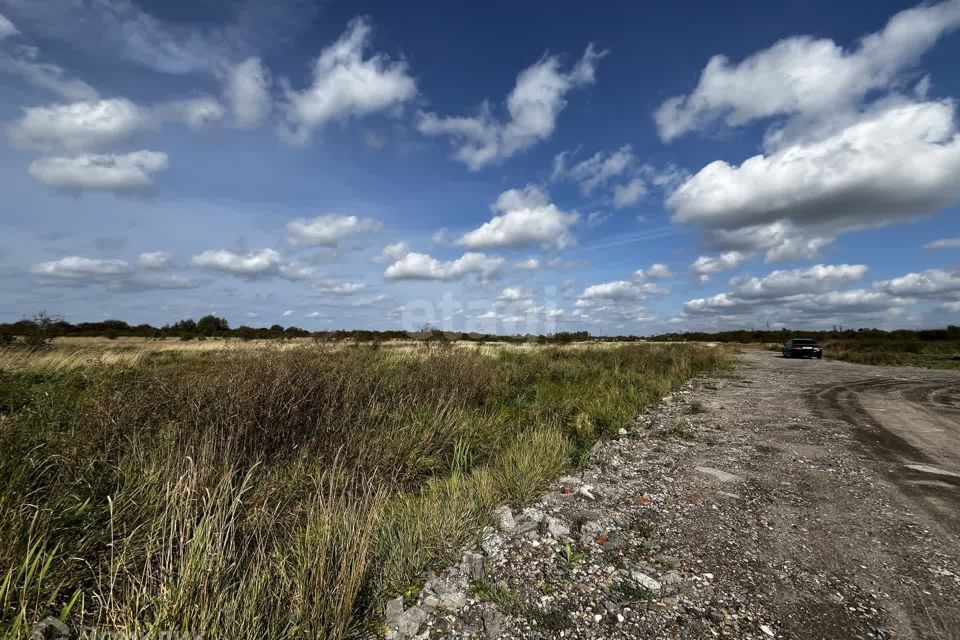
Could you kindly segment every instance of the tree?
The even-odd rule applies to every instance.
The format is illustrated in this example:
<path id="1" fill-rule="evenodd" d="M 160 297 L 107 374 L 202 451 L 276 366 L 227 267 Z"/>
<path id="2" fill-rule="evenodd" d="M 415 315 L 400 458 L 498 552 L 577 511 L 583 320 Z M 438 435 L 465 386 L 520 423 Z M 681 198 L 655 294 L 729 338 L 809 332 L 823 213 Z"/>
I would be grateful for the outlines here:
<path id="1" fill-rule="evenodd" d="M 199 320 L 196 325 L 197 332 L 203 335 L 214 335 L 218 333 L 229 331 L 229 325 L 226 319 L 211 315 L 206 315 Z"/>
<path id="2" fill-rule="evenodd" d="M 41 310 L 29 321 L 28 331 L 25 336 L 25 341 L 28 346 L 32 348 L 43 348 L 48 346 L 50 341 L 55 337 L 57 323 L 61 321 L 61 318 L 48 315 L 45 311 Z"/>

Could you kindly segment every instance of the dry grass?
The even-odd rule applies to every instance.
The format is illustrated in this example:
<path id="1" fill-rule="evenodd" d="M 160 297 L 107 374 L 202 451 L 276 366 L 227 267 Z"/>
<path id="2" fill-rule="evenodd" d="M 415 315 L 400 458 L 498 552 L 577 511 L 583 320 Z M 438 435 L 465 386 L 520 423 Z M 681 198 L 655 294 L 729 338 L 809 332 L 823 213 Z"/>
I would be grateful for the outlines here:
<path id="1" fill-rule="evenodd" d="M 60 344 L 46 353 L 0 353 L 0 625 L 6 638 L 25 638 L 34 622 L 51 614 L 72 624 L 153 636 L 168 630 L 209 637 L 341 638 L 368 623 L 386 597 L 414 588 L 428 571 L 448 563 L 462 547 L 475 541 L 495 505 L 527 501 L 600 438 L 615 431 L 639 409 L 688 377 L 724 366 L 724 351 L 689 345 L 586 348 L 362 346 L 346 347 L 297 342 L 278 345 L 117 341 Z"/>

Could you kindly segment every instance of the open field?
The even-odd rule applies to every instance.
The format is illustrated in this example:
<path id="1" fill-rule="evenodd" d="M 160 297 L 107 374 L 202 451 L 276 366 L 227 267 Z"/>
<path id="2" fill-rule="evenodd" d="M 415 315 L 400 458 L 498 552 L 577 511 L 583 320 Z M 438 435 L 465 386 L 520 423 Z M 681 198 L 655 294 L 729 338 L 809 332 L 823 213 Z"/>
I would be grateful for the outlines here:
<path id="1" fill-rule="evenodd" d="M 728 351 L 695 345 L 636 345 L 595 347 L 360 345 L 327 345 L 305 340 L 279 344 L 119 340 L 61 342 L 44 351 L 0 350 L 0 627 L 7 638 L 27 637 L 34 623 L 50 613 L 78 626 L 150 634 L 174 632 L 210 637 L 342 637 L 370 622 L 386 597 L 416 592 L 427 570 L 443 566 L 478 535 L 496 505 L 529 501 L 566 468 L 579 462 L 595 442 L 629 422 L 638 411 L 690 377 L 723 369 L 729 361 Z"/>
<path id="2" fill-rule="evenodd" d="M 822 340 L 824 358 L 861 364 L 885 366 L 911 366 L 936 369 L 960 369 L 960 341 L 929 341 L 885 339 L 873 340 Z M 778 343 L 768 343 L 763 346 L 769 351 L 780 352 L 782 345 Z"/>
<path id="3" fill-rule="evenodd" d="M 826 357 L 862 364 L 900 366 L 912 366 L 942 369 L 960 369 L 960 341 L 947 341 L 931 342 L 886 340 L 882 341 L 840 341 L 828 341 L 824 346 Z"/>

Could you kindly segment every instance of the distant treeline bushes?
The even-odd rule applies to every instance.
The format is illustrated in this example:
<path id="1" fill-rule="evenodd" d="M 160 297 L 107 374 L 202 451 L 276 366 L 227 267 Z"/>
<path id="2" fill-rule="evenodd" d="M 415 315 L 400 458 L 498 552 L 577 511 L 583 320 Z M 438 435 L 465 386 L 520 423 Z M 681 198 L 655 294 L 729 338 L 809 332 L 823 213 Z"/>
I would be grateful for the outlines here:
<path id="1" fill-rule="evenodd" d="M 558 343 L 567 343 L 592 339 L 588 331 L 560 332 L 544 336 L 527 334 L 501 335 L 472 332 L 449 332 L 426 326 L 415 332 L 396 330 L 377 331 L 356 329 L 345 330 L 311 331 L 294 326 L 273 325 L 269 327 L 231 326 L 226 319 L 213 315 L 205 315 L 198 320 L 186 319 L 159 327 L 148 324 L 132 325 L 120 320 L 73 323 L 41 313 L 32 318 L 10 323 L 0 324 L 0 344 L 13 341 L 18 337 L 34 343 L 57 337 L 98 337 L 115 338 L 122 337 L 195 339 L 208 337 L 237 338 L 243 340 L 283 339 L 311 337 L 322 340 L 337 341 L 343 340 L 369 342 L 413 339 L 429 341 L 449 341 L 453 340 Z M 633 336 L 615 338 L 625 341 L 638 340 Z"/>

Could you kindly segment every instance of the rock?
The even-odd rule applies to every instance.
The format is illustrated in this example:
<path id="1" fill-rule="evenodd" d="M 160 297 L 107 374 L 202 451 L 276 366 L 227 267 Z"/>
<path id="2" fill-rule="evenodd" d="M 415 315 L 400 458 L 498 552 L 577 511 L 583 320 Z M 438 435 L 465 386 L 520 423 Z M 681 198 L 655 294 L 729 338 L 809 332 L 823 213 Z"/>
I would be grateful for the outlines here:
<path id="1" fill-rule="evenodd" d="M 440 596 L 440 607 L 451 611 L 455 611 L 463 608 L 466 604 L 466 594 L 461 591 L 454 591 Z"/>
<path id="2" fill-rule="evenodd" d="M 577 489 L 577 493 L 591 500 L 595 500 L 597 498 L 593 492 L 593 487 L 590 485 L 583 485 Z"/>
<path id="3" fill-rule="evenodd" d="M 504 541 L 502 537 L 494 534 L 484 538 L 481 544 L 484 553 L 490 558 L 498 558 L 502 555 Z"/>
<path id="4" fill-rule="evenodd" d="M 539 523 L 531 520 L 527 520 L 522 522 L 515 527 L 514 532 L 516 535 L 520 536 L 531 533 L 531 532 L 536 533 L 539 527 Z"/>
<path id="5" fill-rule="evenodd" d="M 404 612 L 404 604 L 402 596 L 399 596 L 386 603 L 384 613 L 385 623 L 389 626 L 393 626 Z"/>
<path id="6" fill-rule="evenodd" d="M 517 526 L 511 510 L 508 506 L 503 506 L 495 511 L 495 515 L 498 527 L 501 531 L 507 532 L 511 531 Z"/>
<path id="7" fill-rule="evenodd" d="M 639 586 L 651 592 L 659 592 L 661 589 L 661 585 L 658 581 L 646 574 L 639 571 L 630 571 L 631 579 Z"/>
<path id="8" fill-rule="evenodd" d="M 620 436 L 624 436 L 628 435 L 628 431 L 624 428 L 620 428 L 618 431 L 618 435 Z"/>
<path id="9" fill-rule="evenodd" d="M 730 483 L 737 482 L 741 480 L 739 476 L 717 469 L 709 467 L 696 467 L 695 471 L 704 475 L 710 476 L 718 480 L 723 483 Z"/>
<path id="10" fill-rule="evenodd" d="M 603 532 L 603 528 L 599 522 L 591 520 L 581 524 L 580 529 L 580 539 L 581 543 L 586 544 L 592 542 L 597 536 Z"/>
<path id="11" fill-rule="evenodd" d="M 761 632 L 762 631 L 767 637 L 771 637 L 771 638 L 775 637 L 775 633 L 772 629 L 772 628 L 766 625 L 760 625 Z"/>
<path id="12" fill-rule="evenodd" d="M 506 617 L 498 611 L 492 607 L 488 607 L 482 612 L 481 616 L 483 623 L 485 635 L 489 640 L 493 640 L 499 637 Z"/>
<path id="13" fill-rule="evenodd" d="M 485 576 L 484 559 L 482 555 L 470 552 L 464 552 L 461 557 L 460 566 L 461 570 L 471 580 L 482 580 Z"/>
<path id="14" fill-rule="evenodd" d="M 555 538 L 561 538 L 570 534 L 570 528 L 558 519 L 551 517 L 547 517 L 547 530 L 549 534 Z"/>
<path id="15" fill-rule="evenodd" d="M 438 577 L 433 577 L 426 582 L 424 589 L 436 596 L 439 600 L 434 606 L 453 611 L 462 608 L 466 603 L 466 595 L 460 584 L 453 580 L 449 580 Z M 425 599 L 430 596 L 429 592 Z"/>
<path id="16" fill-rule="evenodd" d="M 523 510 L 520 517 L 520 522 L 532 522 L 539 524 L 544 519 L 545 515 L 541 510 L 532 507 L 528 507 Z"/>
<path id="17" fill-rule="evenodd" d="M 415 636 L 419 633 L 421 627 L 428 617 L 426 612 L 419 607 L 411 607 L 400 616 L 394 628 L 401 638 L 411 638 Z"/>
<path id="18" fill-rule="evenodd" d="M 663 586 L 668 587 L 673 587 L 678 585 L 682 582 L 682 578 L 678 572 L 674 570 L 670 570 L 662 576 L 660 581 Z"/>

